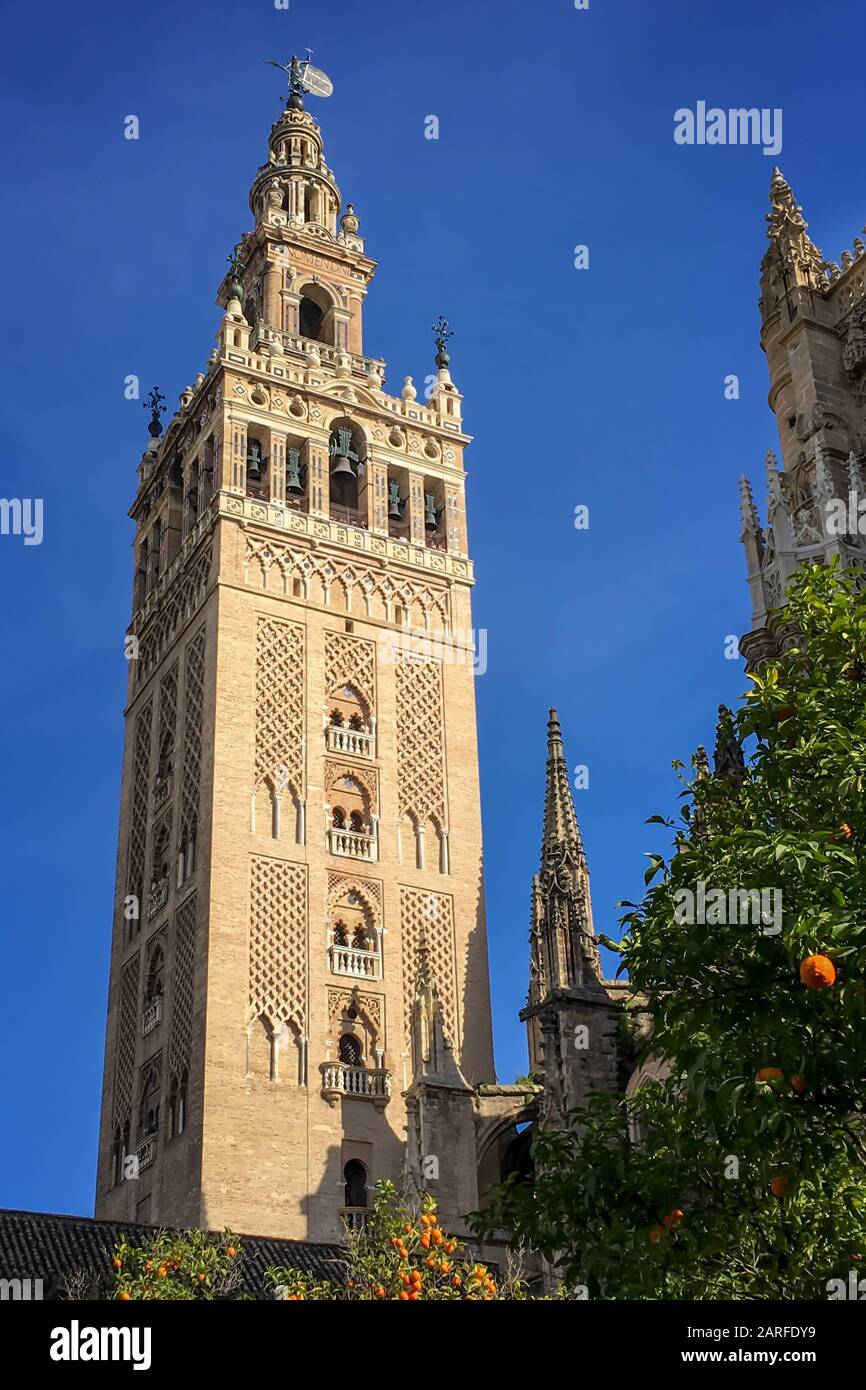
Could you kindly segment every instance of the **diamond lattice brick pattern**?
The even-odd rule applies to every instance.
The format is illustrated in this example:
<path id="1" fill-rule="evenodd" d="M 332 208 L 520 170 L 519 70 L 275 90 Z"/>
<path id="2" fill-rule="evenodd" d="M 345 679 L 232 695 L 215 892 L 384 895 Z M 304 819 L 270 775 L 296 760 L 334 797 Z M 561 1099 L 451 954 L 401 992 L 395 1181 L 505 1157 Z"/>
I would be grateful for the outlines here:
<path id="1" fill-rule="evenodd" d="M 441 1003 L 446 1033 L 453 1047 L 459 1050 L 460 1042 L 457 1004 L 456 964 L 453 901 L 449 895 L 430 893 L 405 887 L 400 887 L 400 914 L 403 949 L 404 1021 L 406 1039 L 411 1040 L 411 1012 L 417 980 L 421 939 L 425 936 L 428 949 L 432 979 Z"/>
<path id="2" fill-rule="evenodd" d="M 253 856 L 251 862 L 249 982 L 249 1011 L 251 1019 L 266 1015 L 273 1028 L 292 1021 L 302 1032 L 306 1031 L 307 1000 L 306 995 L 307 960 L 307 867 L 265 857 Z"/>

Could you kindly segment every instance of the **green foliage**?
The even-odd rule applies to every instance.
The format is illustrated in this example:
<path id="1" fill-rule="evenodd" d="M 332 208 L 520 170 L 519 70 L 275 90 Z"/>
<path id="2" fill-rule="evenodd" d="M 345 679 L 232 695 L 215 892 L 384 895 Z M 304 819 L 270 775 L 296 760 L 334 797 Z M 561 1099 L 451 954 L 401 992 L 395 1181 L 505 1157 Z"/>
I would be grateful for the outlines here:
<path id="1" fill-rule="evenodd" d="M 831 568 L 803 567 L 793 582 L 785 615 L 797 645 L 755 677 L 738 714 L 721 713 L 720 740 L 744 742 L 748 757 L 742 771 L 686 776 L 681 822 L 651 818 L 675 830 L 672 855 L 650 854 L 645 897 L 625 915 L 620 964 L 652 1019 L 651 1040 L 643 1058 L 663 1077 L 625 1106 L 599 1096 L 575 1116 L 571 1130 L 537 1138 L 534 1158 L 542 1173 L 533 1191 L 506 1185 L 477 1224 L 480 1231 L 504 1225 L 560 1261 L 566 1280 L 584 1283 L 592 1296 L 615 1298 L 823 1298 L 828 1278 L 846 1276 L 852 1258 L 866 1252 L 866 1142 L 863 1124 L 866 1071 L 866 599 L 855 578 Z M 682 919 L 683 889 L 696 893 L 699 882 L 709 889 L 782 891 L 778 921 L 744 921 L 728 908 L 703 922 Z M 809 988 L 800 978 L 801 962 L 814 953 L 831 959 L 837 978 L 826 989 Z M 685 1213 L 673 1230 L 656 1229 L 675 1208 Z M 755 1079 L 768 1066 L 783 1074 L 767 1083 Z M 629 1125 L 644 1135 L 638 1146 L 629 1140 Z"/>
<path id="2" fill-rule="evenodd" d="M 464 1243 L 440 1230 L 434 1198 L 426 1194 L 417 1209 L 399 1198 L 391 1183 L 379 1182 L 367 1231 L 350 1231 L 345 1257 L 332 1279 L 323 1281 L 291 1268 L 272 1268 L 266 1274 L 266 1284 L 276 1298 L 287 1301 L 383 1301 L 489 1301 L 527 1298 L 526 1287 L 520 1278 L 508 1272 L 498 1280 L 485 1264 L 466 1259 Z"/>
<path id="3" fill-rule="evenodd" d="M 242 1253 L 238 1240 L 228 1230 L 218 1237 L 197 1229 L 180 1233 L 157 1230 L 144 1246 L 130 1246 L 124 1238 L 114 1249 L 112 1298 L 127 1300 L 213 1301 L 219 1299 L 245 1297 L 238 1293 Z"/>

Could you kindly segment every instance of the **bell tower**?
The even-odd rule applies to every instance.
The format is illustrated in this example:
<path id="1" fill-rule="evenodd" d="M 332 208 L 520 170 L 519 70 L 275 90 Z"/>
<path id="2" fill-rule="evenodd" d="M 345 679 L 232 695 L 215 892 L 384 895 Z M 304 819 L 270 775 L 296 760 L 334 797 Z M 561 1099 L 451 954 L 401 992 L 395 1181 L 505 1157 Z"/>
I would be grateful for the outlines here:
<path id="1" fill-rule="evenodd" d="M 435 992 L 449 1052 L 468 1087 L 493 1080 L 475 718 L 470 559 L 467 546 L 462 398 L 451 380 L 444 320 L 438 326 L 434 390 L 421 402 L 409 376 L 397 397 L 385 392 L 385 363 L 364 355 L 362 306 L 374 273 L 353 206 L 344 204 L 293 62 L 291 90 L 249 194 L 254 227 L 241 238 L 216 298 L 223 313 L 214 349 L 163 430 L 161 394 L 152 395 L 150 434 L 133 506 L 135 585 L 127 648 L 130 662 L 97 1198 L 98 1216 L 325 1241 L 364 1221 L 374 1182 L 404 1172 L 408 1089 L 422 1062 L 413 1014 L 419 971 Z M 467 1188 L 450 1173 L 448 1191 Z M 442 1154 L 440 1165 L 469 1160 Z"/>

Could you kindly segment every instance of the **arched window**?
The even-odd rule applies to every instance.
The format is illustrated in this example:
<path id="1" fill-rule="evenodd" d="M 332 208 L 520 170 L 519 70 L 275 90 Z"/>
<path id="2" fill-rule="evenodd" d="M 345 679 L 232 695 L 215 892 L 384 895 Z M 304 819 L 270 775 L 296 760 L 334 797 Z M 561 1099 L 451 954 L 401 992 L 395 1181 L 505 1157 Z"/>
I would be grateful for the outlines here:
<path id="1" fill-rule="evenodd" d="M 331 710 L 329 718 L 332 726 L 337 727 L 343 727 L 344 719 L 342 712 L 337 708 Z"/>
<path id="2" fill-rule="evenodd" d="M 143 1138 L 157 1133 L 159 1125 L 160 1097 L 160 1086 L 159 1075 L 155 1067 L 151 1067 L 146 1074 L 142 1087 L 139 1117 L 140 1132 Z"/>
<path id="3" fill-rule="evenodd" d="M 362 1208 L 367 1206 L 367 1174 L 365 1166 L 358 1160 L 353 1159 L 348 1161 L 344 1167 L 343 1174 L 345 1186 L 345 1206 L 351 1208 Z"/>
<path id="4" fill-rule="evenodd" d="M 348 933 L 346 925 L 341 921 L 334 923 L 333 934 L 334 944 L 341 947 L 348 947 Z"/>
<path id="5" fill-rule="evenodd" d="M 351 1034 L 344 1034 L 339 1040 L 339 1060 L 346 1065 L 355 1066 L 362 1065 L 362 1050 L 360 1040 Z"/>
<path id="6" fill-rule="evenodd" d="M 151 1004 L 155 999 L 163 997 L 164 992 L 165 954 L 162 945 L 158 943 L 151 954 L 146 985 L 146 1004 Z"/>
<path id="7" fill-rule="evenodd" d="M 362 731 L 365 727 L 363 716 L 360 713 L 356 712 L 349 717 L 349 728 L 356 731 Z"/>
<path id="8" fill-rule="evenodd" d="M 337 829 L 345 829 L 346 821 L 345 811 L 339 806 L 333 808 L 332 815 L 333 826 Z"/>
<path id="9" fill-rule="evenodd" d="M 362 812 L 358 810 L 353 810 L 350 815 L 350 827 L 353 832 L 359 833 L 363 833 L 365 828 L 364 818 Z"/>
<path id="10" fill-rule="evenodd" d="M 354 930 L 352 944 L 354 949 L 359 950 L 366 950 L 370 949 L 370 944 L 366 928 L 362 925 L 358 925 Z"/>
<path id="11" fill-rule="evenodd" d="M 298 319 L 300 336 L 329 345 L 334 346 L 333 304 L 327 293 L 319 286 L 307 283 L 300 291 L 299 315 Z"/>

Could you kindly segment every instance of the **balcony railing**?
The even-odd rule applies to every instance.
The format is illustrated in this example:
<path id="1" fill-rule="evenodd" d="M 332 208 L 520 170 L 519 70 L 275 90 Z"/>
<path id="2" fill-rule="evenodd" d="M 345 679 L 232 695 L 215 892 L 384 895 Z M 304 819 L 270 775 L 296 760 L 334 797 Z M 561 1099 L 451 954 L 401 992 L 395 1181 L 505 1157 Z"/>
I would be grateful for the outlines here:
<path id="1" fill-rule="evenodd" d="M 156 913 L 160 911 L 167 901 L 168 895 L 168 879 L 160 879 L 151 885 L 148 906 L 148 916 L 152 918 Z"/>
<path id="2" fill-rule="evenodd" d="M 373 736 L 371 732 L 364 730 L 360 730 L 329 724 L 326 728 L 326 747 L 328 751 L 361 757 L 370 758 L 374 757 Z"/>
<path id="3" fill-rule="evenodd" d="M 373 1213 L 365 1208 L 354 1208 L 346 1207 L 341 1209 L 340 1214 L 345 1227 L 348 1231 L 365 1232 L 370 1228 Z"/>
<path id="4" fill-rule="evenodd" d="M 157 1136 L 154 1132 L 154 1134 L 147 1136 L 137 1148 L 135 1152 L 139 1173 L 149 1166 L 155 1161 L 157 1148 Z"/>
<path id="5" fill-rule="evenodd" d="M 377 839 L 372 833 L 332 828 L 328 832 L 328 844 L 330 852 L 335 855 L 343 857 L 354 857 L 370 861 L 377 860 Z"/>
<path id="6" fill-rule="evenodd" d="M 364 979 L 378 979 L 380 973 L 379 952 L 332 944 L 329 948 L 330 969 L 332 973 Z"/>
<path id="7" fill-rule="evenodd" d="M 321 1063 L 322 1083 L 322 1093 L 327 1098 L 333 1100 L 340 1096 L 349 1096 L 370 1099 L 383 1105 L 390 1098 L 391 1072 L 381 1068 L 369 1068 L 337 1062 Z"/>
<path id="8" fill-rule="evenodd" d="M 158 1024 L 162 1017 L 162 998 L 158 996 L 145 1008 L 142 1019 L 142 1036 L 147 1036 Z"/>

